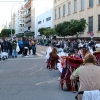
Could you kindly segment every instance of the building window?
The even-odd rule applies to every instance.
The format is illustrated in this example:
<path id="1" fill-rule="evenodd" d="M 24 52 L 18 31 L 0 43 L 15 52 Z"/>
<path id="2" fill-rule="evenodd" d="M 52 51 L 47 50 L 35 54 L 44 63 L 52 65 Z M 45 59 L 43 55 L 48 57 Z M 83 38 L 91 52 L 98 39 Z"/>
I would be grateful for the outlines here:
<path id="1" fill-rule="evenodd" d="M 39 21 L 38 24 L 41 24 L 41 21 Z"/>
<path id="2" fill-rule="evenodd" d="M 93 7 L 93 0 L 89 0 L 89 7 Z"/>
<path id="3" fill-rule="evenodd" d="M 89 25 L 88 26 L 89 32 L 93 32 L 93 16 L 91 17 L 89 17 Z"/>
<path id="4" fill-rule="evenodd" d="M 83 33 L 85 31 L 85 27 L 81 32 Z M 81 20 L 85 19 L 83 18 L 81 19 L 79 20 Z"/>
<path id="5" fill-rule="evenodd" d="M 57 0 L 54 0 L 54 2 L 57 2 Z"/>
<path id="6" fill-rule="evenodd" d="M 61 8 L 59 8 L 59 17 L 60 19 L 61 12 Z"/>
<path id="7" fill-rule="evenodd" d="M 84 10 L 84 0 L 81 0 L 81 10 Z"/>
<path id="8" fill-rule="evenodd" d="M 98 15 L 98 31 L 100 31 L 100 15 Z"/>
<path id="9" fill-rule="evenodd" d="M 74 12 L 77 12 L 77 0 L 74 0 Z"/>
<path id="10" fill-rule="evenodd" d="M 68 15 L 71 14 L 71 3 L 68 3 Z"/>
<path id="11" fill-rule="evenodd" d="M 100 0 L 98 1 L 99 3 L 100 5 Z"/>
<path id="12" fill-rule="evenodd" d="M 57 16 L 57 14 L 56 16 L 57 10 L 55 8 L 55 20 Z"/>
<path id="13" fill-rule="evenodd" d="M 46 18 L 46 21 L 50 21 L 51 19 L 51 17 Z"/>
<path id="14" fill-rule="evenodd" d="M 63 16 L 65 16 L 66 12 L 66 6 L 64 4 L 63 9 Z"/>

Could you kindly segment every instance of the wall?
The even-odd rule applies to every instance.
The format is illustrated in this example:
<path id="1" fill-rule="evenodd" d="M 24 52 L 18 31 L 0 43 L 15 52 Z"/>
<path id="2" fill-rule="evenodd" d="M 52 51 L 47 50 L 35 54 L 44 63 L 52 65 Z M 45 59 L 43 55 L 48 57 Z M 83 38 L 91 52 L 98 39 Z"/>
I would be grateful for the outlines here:
<path id="1" fill-rule="evenodd" d="M 50 10 L 49 10 L 46 12 L 42 14 L 36 18 L 36 29 L 35 34 L 36 32 L 35 36 L 36 38 L 39 34 L 40 35 L 38 31 L 39 28 L 44 28 L 42 27 L 47 28 L 48 27 L 52 28 L 52 13 L 53 9 L 52 9 Z M 46 18 L 49 18 L 47 17 L 51 17 L 51 20 L 47 21 L 46 22 Z M 41 24 L 38 24 L 39 21 L 41 21 Z"/>

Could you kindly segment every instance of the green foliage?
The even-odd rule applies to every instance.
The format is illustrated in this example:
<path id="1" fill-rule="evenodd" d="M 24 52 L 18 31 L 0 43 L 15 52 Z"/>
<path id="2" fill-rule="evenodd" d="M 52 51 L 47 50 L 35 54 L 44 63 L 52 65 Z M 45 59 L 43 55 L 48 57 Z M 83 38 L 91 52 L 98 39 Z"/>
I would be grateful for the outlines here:
<path id="1" fill-rule="evenodd" d="M 71 36 L 74 35 L 78 34 L 77 33 L 77 32 L 81 32 L 86 28 L 87 24 L 85 19 L 80 19 L 82 20 L 71 20 L 69 26 L 68 25 L 68 30 Z"/>
<path id="2" fill-rule="evenodd" d="M 71 35 L 72 36 L 77 34 L 77 32 L 81 32 L 86 28 L 87 24 L 85 19 L 80 19 L 82 20 L 76 20 L 66 21 L 62 23 L 60 23 L 56 26 L 55 30 L 56 30 L 58 36 L 66 36 Z"/>
<path id="3" fill-rule="evenodd" d="M 56 31 L 58 36 L 62 36 L 63 34 L 62 30 L 63 32 L 63 23 L 59 23 L 55 28 Z"/>
<path id="4" fill-rule="evenodd" d="M 34 36 L 34 33 L 26 33 L 25 36 L 30 37 Z"/>
<path id="5" fill-rule="evenodd" d="M 40 35 L 44 35 L 44 30 L 48 29 L 46 28 L 39 28 L 38 31 L 39 33 L 40 31 Z"/>
<path id="6" fill-rule="evenodd" d="M 68 27 L 70 23 L 69 21 L 64 21 L 63 24 L 63 28 L 62 33 L 63 35 L 61 36 L 66 36 L 70 35 L 68 28 Z"/>
<path id="7" fill-rule="evenodd" d="M 20 33 L 15 35 L 17 36 L 15 37 L 23 37 L 24 35 L 24 33 Z"/>
<path id="8" fill-rule="evenodd" d="M 50 36 L 51 35 L 52 36 L 56 34 L 56 32 L 54 28 L 50 28 L 46 29 L 43 31 L 45 36 Z"/>
<path id="9" fill-rule="evenodd" d="M 11 30 L 9 29 L 2 29 L 0 36 L 4 37 L 8 37 L 11 36 Z M 12 30 L 12 34 L 15 34 L 15 30 L 13 28 Z"/>
<path id="10" fill-rule="evenodd" d="M 56 27 L 55 30 L 57 31 L 57 35 L 60 36 L 65 36 L 69 35 L 68 26 L 70 22 L 68 22 L 64 21 L 63 23 L 59 23 Z"/>
<path id="11" fill-rule="evenodd" d="M 1 33 L 0 32 L 0 37 L 2 37 Z"/>
<path id="12" fill-rule="evenodd" d="M 34 33 L 24 33 L 26 34 L 22 33 L 18 33 L 20 34 L 16 34 L 16 37 L 23 37 L 24 36 L 29 37 L 33 37 L 34 35 Z"/>

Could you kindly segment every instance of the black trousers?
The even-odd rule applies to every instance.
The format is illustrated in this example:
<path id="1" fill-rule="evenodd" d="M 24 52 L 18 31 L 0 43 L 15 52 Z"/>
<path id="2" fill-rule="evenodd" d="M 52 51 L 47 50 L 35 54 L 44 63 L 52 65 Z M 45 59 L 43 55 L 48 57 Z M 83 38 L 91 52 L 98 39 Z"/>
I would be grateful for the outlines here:
<path id="1" fill-rule="evenodd" d="M 28 49 L 24 48 L 23 55 L 26 56 L 27 56 Z"/>

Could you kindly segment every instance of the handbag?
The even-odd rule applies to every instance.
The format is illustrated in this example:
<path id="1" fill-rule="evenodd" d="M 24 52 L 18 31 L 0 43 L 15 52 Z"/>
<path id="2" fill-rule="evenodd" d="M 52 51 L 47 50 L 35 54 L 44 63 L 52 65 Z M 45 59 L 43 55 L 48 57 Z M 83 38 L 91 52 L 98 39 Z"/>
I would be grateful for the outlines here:
<path id="1" fill-rule="evenodd" d="M 18 43 L 17 42 L 16 52 L 19 52 L 20 50 Z"/>

